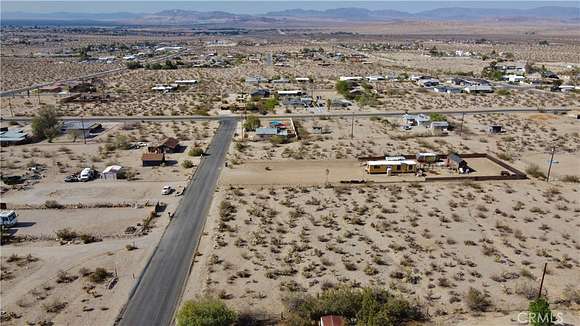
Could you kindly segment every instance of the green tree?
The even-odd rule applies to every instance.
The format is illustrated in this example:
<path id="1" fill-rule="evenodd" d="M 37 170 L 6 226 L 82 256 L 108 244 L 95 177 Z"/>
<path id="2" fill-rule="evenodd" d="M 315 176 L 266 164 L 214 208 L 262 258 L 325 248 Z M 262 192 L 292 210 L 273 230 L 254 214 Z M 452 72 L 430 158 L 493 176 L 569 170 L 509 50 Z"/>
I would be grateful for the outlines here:
<path id="1" fill-rule="evenodd" d="M 193 161 L 188 160 L 184 160 L 182 163 L 182 167 L 186 169 L 189 169 L 193 167 L 195 165 L 191 162 Z"/>
<path id="2" fill-rule="evenodd" d="M 233 324 L 237 320 L 237 316 L 236 312 L 230 309 L 220 300 L 207 297 L 195 301 L 191 300 L 185 302 L 177 314 L 177 326 L 228 326 Z"/>
<path id="3" fill-rule="evenodd" d="M 275 98 L 270 98 L 264 101 L 264 108 L 268 110 L 272 110 L 279 104 L 277 99 Z"/>
<path id="4" fill-rule="evenodd" d="M 540 297 L 530 302 L 528 311 L 529 311 L 528 319 L 531 324 L 535 326 L 547 326 L 552 325 L 552 321 L 554 320 L 554 316 L 550 310 L 548 301 L 544 297 Z"/>
<path id="5" fill-rule="evenodd" d="M 201 156 L 204 152 L 204 150 L 202 148 L 198 147 L 193 147 L 195 148 L 191 148 L 188 153 L 189 156 L 195 156 L 193 157 Z"/>
<path id="6" fill-rule="evenodd" d="M 246 117 L 246 120 L 244 124 L 244 127 L 246 131 L 254 130 L 259 127 L 260 127 L 260 120 L 258 117 L 251 115 L 250 115 Z"/>
<path id="7" fill-rule="evenodd" d="M 35 136 L 41 139 L 47 138 L 50 143 L 59 133 L 58 126 L 58 118 L 56 109 L 52 107 L 46 107 L 38 110 L 37 115 L 33 118 L 32 123 L 32 129 L 34 136 Z"/>
<path id="8" fill-rule="evenodd" d="M 336 85 L 335 86 L 337 92 L 345 97 L 349 96 L 350 86 L 350 84 L 346 81 L 337 81 Z"/>
<path id="9" fill-rule="evenodd" d="M 447 121 L 447 117 L 445 115 L 438 113 L 430 113 L 429 116 L 432 122 L 433 121 Z"/>
<path id="10" fill-rule="evenodd" d="M 115 137 L 114 142 L 114 146 L 117 150 L 118 149 L 126 150 L 130 148 L 130 144 L 129 139 L 127 136 L 128 135 L 121 134 L 117 134 Z"/>
<path id="11" fill-rule="evenodd" d="M 136 69 L 144 67 L 143 66 L 140 62 L 136 61 L 130 61 L 126 63 L 126 67 L 131 70 Z"/>

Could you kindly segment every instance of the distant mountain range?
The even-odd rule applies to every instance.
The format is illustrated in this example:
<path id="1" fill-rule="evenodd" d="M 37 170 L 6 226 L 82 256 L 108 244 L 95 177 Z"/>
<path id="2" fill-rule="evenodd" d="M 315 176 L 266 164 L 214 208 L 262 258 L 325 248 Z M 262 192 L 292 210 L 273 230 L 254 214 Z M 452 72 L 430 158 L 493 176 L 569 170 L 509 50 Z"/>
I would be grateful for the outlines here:
<path id="1" fill-rule="evenodd" d="M 390 20 L 394 19 L 409 20 L 474 20 L 515 17 L 520 18 L 559 19 L 566 20 L 576 20 L 580 19 L 580 7 L 568 7 L 546 6 L 527 10 L 511 9 L 477 8 L 464 8 L 460 7 L 442 8 L 419 12 L 412 14 L 407 12 L 392 10 L 371 10 L 359 8 L 343 8 L 320 11 L 314 10 L 305 10 L 299 9 L 271 12 L 267 13 L 266 16 L 275 17 L 293 17 L 300 18 L 304 17 L 319 18 L 326 18 L 350 20 Z"/>
<path id="2" fill-rule="evenodd" d="M 404 20 L 451 20 L 470 21 L 512 18 L 517 21 L 538 19 L 543 20 L 555 20 L 580 22 L 580 6 L 574 7 L 544 6 L 532 9 L 466 8 L 458 7 L 442 8 L 414 13 L 392 10 L 372 10 L 360 8 L 342 8 L 323 10 L 314 10 L 294 9 L 270 12 L 259 15 L 235 14 L 223 11 L 211 11 L 205 12 L 189 10 L 167 10 L 155 13 L 131 13 L 127 12 L 105 13 L 83 13 L 59 12 L 47 14 L 39 14 L 20 12 L 1 12 L 2 26 L 13 21 L 44 21 L 88 20 L 95 22 L 147 25 L 181 25 L 205 23 L 248 22 L 256 21 L 269 22 L 284 20 L 321 19 L 348 21 L 381 21 Z"/>

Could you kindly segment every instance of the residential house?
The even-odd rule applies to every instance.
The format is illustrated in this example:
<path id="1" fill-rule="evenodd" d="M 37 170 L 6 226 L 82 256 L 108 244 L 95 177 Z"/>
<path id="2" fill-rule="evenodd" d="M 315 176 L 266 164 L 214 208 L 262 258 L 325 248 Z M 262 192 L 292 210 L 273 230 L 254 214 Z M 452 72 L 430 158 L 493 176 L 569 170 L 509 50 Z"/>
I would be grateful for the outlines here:
<path id="1" fill-rule="evenodd" d="M 424 126 L 428 126 L 431 120 L 430 117 L 424 114 L 411 115 L 409 114 L 403 114 L 402 119 L 403 125 L 412 126 L 417 126 L 421 125 Z"/>
<path id="2" fill-rule="evenodd" d="M 510 74 L 512 75 L 505 75 L 501 77 L 503 78 L 501 79 L 506 80 L 511 83 L 520 83 L 524 81 L 525 79 L 525 77 L 520 75 Z"/>
<path id="3" fill-rule="evenodd" d="M 472 85 L 464 88 L 464 91 L 467 93 L 491 93 L 494 91 L 493 90 L 492 86 L 488 85 Z"/>
<path id="4" fill-rule="evenodd" d="M 151 88 L 151 90 L 160 92 L 165 93 L 167 93 L 177 89 L 179 85 L 175 84 L 156 84 L 155 86 Z"/>
<path id="5" fill-rule="evenodd" d="M 289 80 L 284 78 L 279 78 L 281 79 L 272 80 L 271 83 L 274 84 L 286 84 L 290 82 Z"/>
<path id="6" fill-rule="evenodd" d="M 65 121 L 61 127 L 61 132 L 70 134 L 77 133 L 81 137 L 90 137 L 92 133 L 97 133 L 103 129 L 102 124 L 97 122 L 91 121 Z"/>
<path id="7" fill-rule="evenodd" d="M 253 98 L 265 98 L 270 97 L 270 93 L 271 93 L 269 89 L 261 88 L 262 89 L 257 89 L 251 92 L 250 95 Z"/>
<path id="8" fill-rule="evenodd" d="M 23 129 L 13 129 L 3 128 L 0 132 L 0 146 L 15 145 L 26 144 L 29 140 L 28 135 Z"/>
<path id="9" fill-rule="evenodd" d="M 370 82 L 374 82 L 381 81 L 385 80 L 385 77 L 380 75 L 370 75 L 372 76 L 367 76 L 366 79 Z"/>
<path id="10" fill-rule="evenodd" d="M 353 103 L 349 101 L 348 100 L 335 98 L 331 100 L 331 107 L 336 108 L 345 108 L 349 107 L 353 105 Z"/>
<path id="11" fill-rule="evenodd" d="M 143 153 L 142 156 L 142 165 L 145 166 L 158 166 L 164 163 L 165 163 L 165 154 L 163 153 Z"/>
<path id="12" fill-rule="evenodd" d="M 267 140 L 273 137 L 274 136 L 279 136 L 283 138 L 287 138 L 288 136 L 288 131 L 285 129 L 274 127 L 259 127 L 261 128 L 256 128 L 255 136 L 254 140 Z"/>
<path id="13" fill-rule="evenodd" d="M 526 66 L 524 62 L 501 62 L 496 64 L 496 68 L 501 71 L 505 74 L 524 75 L 526 72 Z"/>
<path id="14" fill-rule="evenodd" d="M 434 121 L 430 123 L 430 128 L 433 135 L 443 135 L 448 133 L 449 123 L 446 121 Z"/>
<path id="15" fill-rule="evenodd" d="M 367 173 L 372 174 L 381 174 L 385 173 L 389 175 L 396 173 L 415 173 L 417 170 L 417 162 L 414 160 L 404 159 L 406 160 L 388 160 L 372 161 L 368 161 L 365 169 Z"/>
<path id="16" fill-rule="evenodd" d="M 176 80 L 174 83 L 178 85 L 193 85 L 198 84 L 198 80 L 192 79 L 188 80 Z"/>
<path id="17" fill-rule="evenodd" d="M 162 142 L 154 145 L 148 146 L 148 152 L 153 153 L 173 153 L 181 151 L 181 147 L 178 140 L 177 139 L 172 137 L 168 137 Z"/>
<path id="18" fill-rule="evenodd" d="M 338 78 L 340 79 L 338 80 L 343 81 L 359 81 L 363 79 L 363 77 L 357 76 L 342 76 Z"/>
<path id="19" fill-rule="evenodd" d="M 439 85 L 440 81 L 437 79 L 431 78 L 427 78 L 429 79 L 419 79 L 417 82 L 418 85 L 424 87 L 431 87 Z"/>
<path id="20" fill-rule="evenodd" d="M 417 162 L 422 163 L 432 163 L 437 162 L 438 158 L 438 155 L 434 153 L 428 152 L 421 152 L 416 154 L 416 158 Z"/>
<path id="21" fill-rule="evenodd" d="M 255 76 L 253 77 L 249 77 L 245 79 L 245 83 L 248 84 L 254 84 L 265 83 L 269 82 L 269 80 L 263 77 L 259 76 Z"/>
<path id="22" fill-rule="evenodd" d="M 301 96 L 303 93 L 303 91 L 299 90 L 280 90 L 278 91 L 277 92 L 278 96 L 282 97 L 289 96 Z"/>

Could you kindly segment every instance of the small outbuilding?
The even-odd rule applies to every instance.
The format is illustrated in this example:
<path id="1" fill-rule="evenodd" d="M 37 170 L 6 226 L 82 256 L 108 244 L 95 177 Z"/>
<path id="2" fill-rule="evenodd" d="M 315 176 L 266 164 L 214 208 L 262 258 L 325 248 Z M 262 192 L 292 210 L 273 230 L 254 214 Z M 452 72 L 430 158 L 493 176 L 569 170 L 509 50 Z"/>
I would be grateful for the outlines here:
<path id="1" fill-rule="evenodd" d="M 165 157 L 164 153 L 143 153 L 142 156 L 142 165 L 145 166 L 158 166 L 164 163 L 165 161 Z"/>
<path id="2" fill-rule="evenodd" d="M 502 125 L 493 124 L 495 125 L 490 125 L 488 128 L 489 133 L 495 133 L 493 134 L 501 133 L 503 132 L 503 128 Z"/>
<path id="3" fill-rule="evenodd" d="M 462 171 L 466 171 L 468 166 L 466 161 L 461 158 L 458 154 L 454 153 L 448 155 L 447 160 L 447 166 L 453 169 L 461 172 Z"/>
<path id="4" fill-rule="evenodd" d="M 122 173 L 123 167 L 119 165 L 112 165 L 106 167 L 101 174 L 101 178 L 103 179 L 110 180 L 116 180 L 121 173 Z"/>

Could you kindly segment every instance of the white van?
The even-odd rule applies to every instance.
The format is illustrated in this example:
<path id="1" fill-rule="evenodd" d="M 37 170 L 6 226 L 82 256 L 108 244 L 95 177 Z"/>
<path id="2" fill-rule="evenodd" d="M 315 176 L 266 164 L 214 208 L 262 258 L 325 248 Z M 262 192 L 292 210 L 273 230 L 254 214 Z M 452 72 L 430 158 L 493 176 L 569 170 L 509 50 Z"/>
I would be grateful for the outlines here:
<path id="1" fill-rule="evenodd" d="M 4 227 L 11 227 L 17 224 L 17 216 L 15 212 L 16 211 L 10 210 L 12 211 L 1 211 L 0 214 L 0 225 Z"/>
<path id="2" fill-rule="evenodd" d="M 92 169 L 88 168 L 86 168 L 82 170 L 80 174 L 79 179 L 81 182 L 85 182 L 91 180 L 93 175 Z"/>

